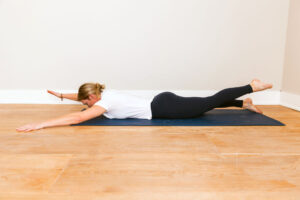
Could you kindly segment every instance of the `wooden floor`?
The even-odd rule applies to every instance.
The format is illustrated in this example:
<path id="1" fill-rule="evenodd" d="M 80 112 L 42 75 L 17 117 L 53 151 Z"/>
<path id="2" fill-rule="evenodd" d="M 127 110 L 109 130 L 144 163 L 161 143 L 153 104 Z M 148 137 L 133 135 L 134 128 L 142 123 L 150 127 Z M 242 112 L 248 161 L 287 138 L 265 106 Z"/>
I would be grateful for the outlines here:
<path id="1" fill-rule="evenodd" d="M 281 106 L 259 106 L 265 114 L 286 124 L 286 126 L 228 126 L 212 127 L 200 126 L 196 127 L 120 126 L 88 126 L 46 128 L 41 130 L 25 133 L 16 132 L 15 128 L 28 123 L 49 119 L 64 114 L 81 110 L 83 105 L 22 105 L 0 104 L 0 199 L 7 200 L 26 199 L 30 200 L 39 199 L 63 200 L 84 199 L 121 199 L 132 200 L 136 199 L 149 200 L 224 199 L 300 199 L 300 112 Z"/>

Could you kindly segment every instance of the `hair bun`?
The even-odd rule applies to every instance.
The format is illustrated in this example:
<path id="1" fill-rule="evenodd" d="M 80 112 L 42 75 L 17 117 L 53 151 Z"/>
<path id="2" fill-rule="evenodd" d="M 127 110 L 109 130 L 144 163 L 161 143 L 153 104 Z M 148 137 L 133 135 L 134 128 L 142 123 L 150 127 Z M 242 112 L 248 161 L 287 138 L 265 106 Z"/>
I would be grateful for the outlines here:
<path id="1" fill-rule="evenodd" d="M 105 85 L 103 84 L 96 83 L 95 86 L 96 86 L 96 90 L 100 91 L 100 92 L 104 91 L 102 90 L 105 89 Z"/>

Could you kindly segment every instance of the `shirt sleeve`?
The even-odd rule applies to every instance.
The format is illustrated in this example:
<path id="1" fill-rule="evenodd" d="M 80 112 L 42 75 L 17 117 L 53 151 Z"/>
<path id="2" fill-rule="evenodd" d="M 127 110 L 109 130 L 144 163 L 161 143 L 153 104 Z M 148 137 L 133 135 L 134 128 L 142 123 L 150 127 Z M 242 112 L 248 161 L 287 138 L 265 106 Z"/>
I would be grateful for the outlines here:
<path id="1" fill-rule="evenodd" d="M 105 108 L 108 112 L 110 108 L 110 104 L 107 100 L 103 99 L 101 100 L 95 103 L 97 104 L 94 105 L 98 105 L 104 108 Z"/>

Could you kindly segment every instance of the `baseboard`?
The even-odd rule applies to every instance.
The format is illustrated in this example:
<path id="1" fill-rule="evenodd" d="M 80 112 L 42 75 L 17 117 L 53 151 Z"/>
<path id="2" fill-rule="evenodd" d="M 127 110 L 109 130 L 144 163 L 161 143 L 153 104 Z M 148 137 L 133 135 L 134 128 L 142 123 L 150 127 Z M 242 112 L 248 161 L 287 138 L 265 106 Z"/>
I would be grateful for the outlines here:
<path id="1" fill-rule="evenodd" d="M 281 96 L 280 99 L 281 105 L 288 107 L 295 110 L 300 111 L 300 95 L 295 94 L 287 92 L 281 92 Z"/>
<path id="2" fill-rule="evenodd" d="M 82 103 L 66 99 L 62 101 L 58 98 L 54 96 L 49 94 L 46 90 L 0 90 L 0 103 L 3 104 L 80 104 Z M 244 99 L 248 97 L 251 97 L 255 105 L 280 105 L 280 91 L 262 91 L 254 93 L 248 94 L 236 99 Z M 213 90 L 167 90 L 173 92 L 178 95 L 187 97 L 192 96 L 199 97 L 203 97 L 212 95 L 218 92 Z M 164 91 L 158 90 L 122 90 L 120 91 L 139 96 L 144 98 L 151 99 L 157 94 Z M 58 92 L 67 93 L 76 93 L 76 90 L 61 90 Z"/>

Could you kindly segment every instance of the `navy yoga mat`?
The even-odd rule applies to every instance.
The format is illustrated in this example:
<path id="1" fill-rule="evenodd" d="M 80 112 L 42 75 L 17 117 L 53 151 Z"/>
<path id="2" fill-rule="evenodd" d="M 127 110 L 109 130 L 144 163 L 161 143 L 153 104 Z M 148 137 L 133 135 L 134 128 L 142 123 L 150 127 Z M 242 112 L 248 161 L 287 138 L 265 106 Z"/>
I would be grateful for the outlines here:
<path id="1" fill-rule="evenodd" d="M 286 126 L 282 123 L 265 115 L 253 112 L 246 109 L 213 109 L 195 118 L 179 119 L 150 119 L 152 120 L 144 119 L 129 118 L 123 119 L 109 119 L 102 115 L 96 118 L 78 124 L 70 125 L 73 126 Z"/>

